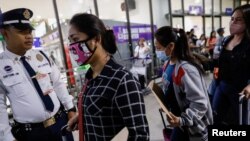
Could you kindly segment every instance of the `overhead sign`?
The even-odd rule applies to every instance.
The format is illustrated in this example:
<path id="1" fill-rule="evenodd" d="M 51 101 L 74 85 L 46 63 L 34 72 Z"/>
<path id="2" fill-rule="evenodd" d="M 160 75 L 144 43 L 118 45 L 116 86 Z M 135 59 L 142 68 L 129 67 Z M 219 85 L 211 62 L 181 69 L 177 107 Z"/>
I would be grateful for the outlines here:
<path id="1" fill-rule="evenodd" d="M 149 25 L 133 25 L 135 26 L 131 26 L 131 35 L 132 41 L 138 41 L 139 38 L 145 38 L 143 39 L 148 40 L 152 39 L 151 30 L 151 26 Z M 113 30 L 116 38 L 116 41 L 119 43 L 123 43 L 128 42 L 128 33 L 127 26 L 113 26 Z M 156 31 L 156 25 L 154 25 L 154 31 Z"/>
<path id="2" fill-rule="evenodd" d="M 203 14 L 203 11 L 202 6 L 200 6 L 190 5 L 189 8 L 189 14 L 199 15 Z"/>
<path id="3" fill-rule="evenodd" d="M 33 46 L 36 48 L 40 48 L 41 46 L 41 42 L 39 37 L 34 37 L 33 42 Z"/>
<path id="4" fill-rule="evenodd" d="M 233 13 L 233 9 L 231 8 L 226 8 L 225 11 L 226 16 L 227 15 L 231 15 Z"/>

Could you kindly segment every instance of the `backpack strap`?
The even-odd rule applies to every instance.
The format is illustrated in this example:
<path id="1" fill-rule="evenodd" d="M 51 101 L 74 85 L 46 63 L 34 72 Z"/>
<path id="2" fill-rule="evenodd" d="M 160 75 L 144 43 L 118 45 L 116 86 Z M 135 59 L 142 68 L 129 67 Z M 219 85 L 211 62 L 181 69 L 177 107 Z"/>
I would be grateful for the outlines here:
<path id="1" fill-rule="evenodd" d="M 165 69 L 166 71 L 168 64 L 169 66 L 170 61 L 169 59 L 167 62 L 165 62 L 162 68 L 163 72 L 165 72 Z"/>
<path id="2" fill-rule="evenodd" d="M 47 60 L 50 66 L 52 66 L 51 62 L 47 55 L 41 50 L 38 51 L 47 59 Z"/>
<path id="3" fill-rule="evenodd" d="M 218 50 L 221 51 L 222 49 L 222 47 L 223 49 L 230 38 L 232 36 L 227 36 L 223 38 L 222 43 Z"/>

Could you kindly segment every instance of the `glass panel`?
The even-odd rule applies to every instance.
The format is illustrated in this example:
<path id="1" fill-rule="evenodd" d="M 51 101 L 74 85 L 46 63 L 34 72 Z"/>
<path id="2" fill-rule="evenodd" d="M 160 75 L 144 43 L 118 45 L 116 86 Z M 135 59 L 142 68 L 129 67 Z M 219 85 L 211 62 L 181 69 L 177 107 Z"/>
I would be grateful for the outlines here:
<path id="1" fill-rule="evenodd" d="M 241 0 L 241 5 L 243 5 L 247 4 L 247 0 Z"/>
<path id="2" fill-rule="evenodd" d="M 171 0 L 171 4 L 172 14 L 176 14 L 179 15 L 183 14 L 182 7 L 182 0 Z"/>
<path id="3" fill-rule="evenodd" d="M 137 8 L 133 11 L 131 10 L 129 14 L 130 14 L 131 30 L 132 31 L 136 31 L 132 33 L 133 47 L 133 51 L 135 48 L 138 44 L 138 39 L 140 38 L 144 38 L 151 49 L 152 51 L 152 38 L 151 33 L 150 20 L 149 5 L 149 1 L 143 1 L 137 0 L 136 3 Z M 159 5 L 159 0 L 158 3 L 157 5 Z M 164 6 L 167 7 L 167 5 Z"/>
<path id="4" fill-rule="evenodd" d="M 213 0 L 214 2 L 214 15 L 218 15 L 221 14 L 220 5 L 220 0 Z"/>
<path id="5" fill-rule="evenodd" d="M 110 20 L 108 21 L 112 20 L 126 22 L 126 17 L 124 0 L 97 0 L 98 5 L 99 15 L 100 18 L 106 20 Z M 111 8 L 107 5 L 111 5 L 112 3 L 112 8 Z M 135 10 L 130 8 L 132 7 L 129 7 L 130 10 Z M 139 5 L 135 5 L 136 7 Z"/>
<path id="6" fill-rule="evenodd" d="M 206 37 L 209 37 L 212 30 L 212 18 L 210 17 L 205 17 L 205 33 Z"/>
<path id="7" fill-rule="evenodd" d="M 212 14 L 212 0 L 205 0 L 205 14 Z"/>
<path id="8" fill-rule="evenodd" d="M 147 56 L 152 57 L 152 49 L 153 51 L 152 44 L 154 43 L 152 40 L 152 32 L 154 32 L 155 31 L 151 31 L 150 14 L 149 5 L 149 1 L 147 0 L 136 0 L 136 9 L 131 10 L 129 11 L 131 26 L 132 37 L 133 45 L 133 50 L 135 55 L 135 47 L 139 46 L 138 42 L 140 38 L 144 38 L 145 40 L 145 44 L 149 47 L 151 52 L 145 54 L 142 56 Z M 154 73 L 152 68 L 148 70 L 146 69 L 146 74 L 145 79 L 146 77 L 146 83 L 148 83 L 147 79 L 151 79 L 152 74 Z M 151 68 L 151 64 L 147 64 L 147 68 Z M 158 1 L 154 4 L 159 3 L 156 5 L 159 5 L 161 1 Z M 167 11 L 167 5 L 165 2 L 165 7 Z M 154 25 L 154 29 L 156 30 L 156 25 Z M 164 18 L 165 16 L 161 17 Z M 160 16 L 158 15 L 157 15 L 158 17 Z M 131 0 L 133 1 L 135 0 Z"/>
<path id="9" fill-rule="evenodd" d="M 150 22 L 149 5 L 149 1 L 143 1 L 137 0 L 136 6 L 137 6 L 135 10 L 133 11 L 131 10 L 129 14 L 130 14 L 131 30 L 136 31 L 136 30 L 139 32 L 132 32 L 135 34 L 132 34 L 133 45 L 134 49 L 137 45 L 139 43 L 137 42 L 139 38 L 145 38 L 147 43 L 150 43 L 148 44 L 152 45 L 151 39 L 152 39 L 151 33 Z M 167 5 L 166 6 L 167 8 Z"/>
<path id="10" fill-rule="evenodd" d="M 227 15 L 231 15 L 231 13 L 234 7 L 234 0 L 222 0 L 222 13 Z"/>
<path id="11" fill-rule="evenodd" d="M 231 19 L 231 17 L 227 16 L 222 16 L 222 21 L 221 19 L 222 23 L 222 27 L 225 27 L 225 32 L 224 36 L 230 35 L 229 28 L 229 23 Z"/>
<path id="12" fill-rule="evenodd" d="M 99 17 L 102 19 L 106 26 L 110 27 L 114 32 L 116 39 L 118 50 L 118 51 L 114 56 L 118 62 L 125 66 L 129 69 L 133 66 L 132 65 L 129 59 L 131 54 L 130 48 L 129 45 L 128 34 L 127 25 L 126 12 L 124 0 L 97 0 L 98 4 L 99 13 Z M 129 11 L 138 13 L 138 6 L 140 6 L 136 3 L 129 3 Z M 132 30 L 131 30 L 131 32 L 137 32 Z M 112 8 L 110 8 L 110 5 L 112 5 Z"/>
<path id="13" fill-rule="evenodd" d="M 200 15 L 203 14 L 203 10 L 202 1 L 204 0 L 184 0 L 184 13 L 192 14 L 196 15 Z"/>
<path id="14" fill-rule="evenodd" d="M 168 14 L 169 12 L 168 1 L 166 0 L 154 0 L 152 1 L 153 9 L 153 13 L 154 23 L 156 24 L 157 28 L 162 27 L 160 26 L 170 25 L 170 18 L 173 18 L 168 16 L 170 15 Z"/>
<path id="15" fill-rule="evenodd" d="M 200 36 L 203 32 L 203 26 L 202 17 L 198 16 L 186 16 L 184 20 L 185 22 L 185 30 L 188 31 L 193 28 L 195 32 L 195 34 L 197 37 L 201 37 Z"/>
<path id="16" fill-rule="evenodd" d="M 219 27 L 220 29 L 220 17 L 214 17 L 214 28 L 215 32 Z"/>
<path id="17" fill-rule="evenodd" d="M 176 28 L 182 28 L 183 29 L 184 28 L 183 23 L 183 18 L 181 17 L 173 17 L 172 19 L 173 23 L 172 26 Z"/>

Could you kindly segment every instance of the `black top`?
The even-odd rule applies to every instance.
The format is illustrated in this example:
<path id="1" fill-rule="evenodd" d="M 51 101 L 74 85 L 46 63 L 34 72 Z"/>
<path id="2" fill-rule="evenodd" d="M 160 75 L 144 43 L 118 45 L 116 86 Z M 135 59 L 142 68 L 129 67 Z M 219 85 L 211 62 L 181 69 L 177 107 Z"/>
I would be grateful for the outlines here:
<path id="1" fill-rule="evenodd" d="M 241 42 L 230 51 L 225 49 L 225 46 L 231 41 L 232 37 L 228 37 L 230 38 L 225 42 L 225 45 L 221 52 L 219 59 L 219 80 L 222 80 L 231 85 L 235 87 L 238 92 L 242 91 L 243 89 L 247 84 L 250 79 L 250 43 L 249 39 L 246 38 L 248 37 L 244 37 Z"/>
<path id="2" fill-rule="evenodd" d="M 149 140 L 149 130 L 148 123 L 146 118 L 144 101 L 142 94 L 140 90 L 140 85 L 137 80 L 133 77 L 131 73 L 126 70 L 112 59 L 110 59 L 105 66 L 100 74 L 96 78 L 92 79 L 92 73 L 93 73 L 91 69 L 87 72 L 86 77 L 89 81 L 87 88 L 84 94 L 84 106 L 83 104 L 84 112 L 84 125 L 85 137 L 86 141 L 110 141 L 122 128 L 126 126 L 129 131 L 129 136 L 128 140 L 133 141 L 138 140 L 145 141 Z"/>

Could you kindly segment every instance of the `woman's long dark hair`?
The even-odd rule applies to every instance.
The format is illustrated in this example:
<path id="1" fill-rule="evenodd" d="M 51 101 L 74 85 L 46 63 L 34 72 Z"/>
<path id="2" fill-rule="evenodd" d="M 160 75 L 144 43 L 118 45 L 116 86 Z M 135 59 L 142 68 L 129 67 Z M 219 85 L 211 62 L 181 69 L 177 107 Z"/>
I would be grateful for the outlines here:
<path id="1" fill-rule="evenodd" d="M 111 54 L 114 54 L 117 50 L 117 46 L 115 41 L 115 37 L 112 30 L 109 29 L 107 30 L 104 24 L 99 18 L 94 15 L 86 13 L 80 13 L 73 16 L 70 21 L 70 24 L 77 28 L 80 32 L 82 32 L 86 34 L 91 38 L 92 37 L 96 37 L 101 36 L 101 40 L 103 48 L 108 52 Z"/>
<path id="2" fill-rule="evenodd" d="M 211 39 L 216 37 L 213 36 L 213 33 L 216 33 L 213 29 L 210 33 L 209 41 L 213 40 Z"/>
<path id="3" fill-rule="evenodd" d="M 175 47 L 172 55 L 178 59 L 179 61 L 182 60 L 188 61 L 190 63 L 197 68 L 199 72 L 204 73 L 204 71 L 200 64 L 195 58 L 192 54 L 189 49 L 187 36 L 184 30 L 182 29 L 176 29 L 169 26 L 164 26 L 160 28 L 155 32 L 155 37 L 156 39 L 162 46 L 167 47 L 168 44 L 172 42 L 175 43 Z"/>

